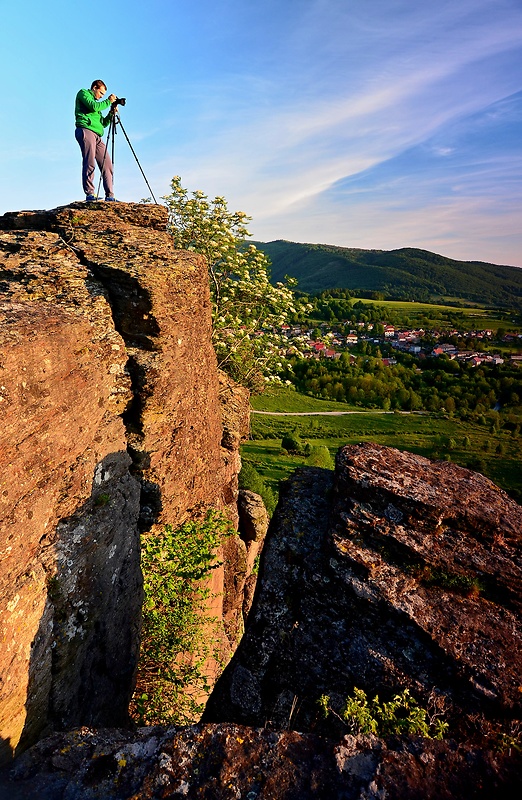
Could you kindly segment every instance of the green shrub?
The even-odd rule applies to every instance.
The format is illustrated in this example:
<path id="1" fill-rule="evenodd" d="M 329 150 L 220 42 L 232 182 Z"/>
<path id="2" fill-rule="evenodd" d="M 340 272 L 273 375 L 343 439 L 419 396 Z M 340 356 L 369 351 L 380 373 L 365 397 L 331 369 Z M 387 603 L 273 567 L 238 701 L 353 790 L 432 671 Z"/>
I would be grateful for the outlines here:
<path id="1" fill-rule="evenodd" d="M 256 493 L 261 494 L 264 487 L 264 481 L 262 477 L 258 472 L 251 462 L 243 461 L 238 478 L 238 484 L 240 489 L 245 489 Z"/>
<path id="2" fill-rule="evenodd" d="M 372 733 L 381 737 L 404 734 L 416 735 L 428 738 L 442 739 L 449 726 L 441 718 L 443 704 L 440 697 L 432 694 L 433 706 L 431 713 L 419 706 L 407 689 L 396 695 L 388 702 L 380 702 L 377 695 L 369 702 L 364 691 L 354 686 L 354 695 L 348 697 L 339 714 L 331 709 L 329 696 L 322 695 L 318 702 L 325 717 L 332 713 L 346 723 L 352 735 Z"/>
<path id="3" fill-rule="evenodd" d="M 304 444 L 299 434 L 295 432 L 285 434 L 282 439 L 281 445 L 282 449 L 287 451 L 288 453 L 299 454 L 303 454 Z"/>
<path id="4" fill-rule="evenodd" d="M 239 488 L 248 490 L 260 495 L 262 498 L 269 517 L 273 515 L 277 502 L 277 498 L 271 487 L 266 484 L 263 478 L 251 463 L 247 461 L 243 461 L 241 470 L 239 474 L 238 481 Z"/>
<path id="5" fill-rule="evenodd" d="M 153 533 L 144 537 L 142 542 L 141 563 L 144 581 L 144 597 L 141 647 L 137 678 L 137 686 L 131 706 L 131 713 L 137 724 L 185 724 L 192 721 L 202 711 L 204 694 L 209 688 L 202 669 L 208 657 L 217 657 L 217 621 L 211 618 L 206 610 L 210 592 L 206 580 L 212 570 L 220 565 L 216 560 L 216 553 L 224 537 L 233 533 L 230 523 L 220 512 L 211 509 L 203 519 L 189 521 L 176 529 L 167 524 L 160 533 Z"/>
<path id="6" fill-rule="evenodd" d="M 308 466 L 313 466 L 333 470 L 334 468 L 334 463 L 328 447 L 321 445 L 312 445 L 310 449 L 309 455 L 306 462 Z"/>

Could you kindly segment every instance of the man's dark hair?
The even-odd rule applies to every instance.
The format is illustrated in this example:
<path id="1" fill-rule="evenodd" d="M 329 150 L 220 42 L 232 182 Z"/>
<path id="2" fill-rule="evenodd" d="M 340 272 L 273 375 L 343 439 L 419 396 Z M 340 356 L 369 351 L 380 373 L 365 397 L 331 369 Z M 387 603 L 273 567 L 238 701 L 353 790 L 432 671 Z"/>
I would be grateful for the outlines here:
<path id="1" fill-rule="evenodd" d="M 97 89 L 103 87 L 107 91 L 107 87 L 103 80 L 98 79 L 94 81 L 93 81 L 91 85 L 91 90 Z"/>

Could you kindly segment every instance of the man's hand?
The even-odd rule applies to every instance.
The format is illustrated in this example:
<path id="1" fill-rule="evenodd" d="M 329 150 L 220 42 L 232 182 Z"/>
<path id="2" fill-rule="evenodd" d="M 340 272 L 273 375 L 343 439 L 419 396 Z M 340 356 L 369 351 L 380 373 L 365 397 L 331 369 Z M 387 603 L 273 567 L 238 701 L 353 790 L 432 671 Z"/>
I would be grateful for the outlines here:
<path id="1" fill-rule="evenodd" d="M 113 94 L 110 94 L 108 99 L 112 104 L 117 98 L 117 96 Z"/>

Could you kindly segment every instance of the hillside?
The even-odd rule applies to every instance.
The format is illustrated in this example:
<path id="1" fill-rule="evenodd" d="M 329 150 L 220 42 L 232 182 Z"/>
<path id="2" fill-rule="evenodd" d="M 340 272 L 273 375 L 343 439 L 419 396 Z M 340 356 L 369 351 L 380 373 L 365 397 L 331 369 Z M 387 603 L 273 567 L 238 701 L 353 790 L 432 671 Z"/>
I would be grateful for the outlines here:
<path id="1" fill-rule="evenodd" d="M 274 281 L 282 280 L 286 274 L 298 279 L 298 288 L 309 293 L 331 288 L 345 288 L 372 292 L 381 291 L 391 298 L 430 301 L 437 301 L 457 298 L 499 307 L 522 308 L 522 269 L 480 262 L 457 261 L 428 251 L 412 248 L 405 248 L 389 251 L 356 249 L 317 244 L 304 244 L 281 240 L 266 243 L 256 242 L 256 246 L 267 254 L 272 262 L 272 277 Z"/>

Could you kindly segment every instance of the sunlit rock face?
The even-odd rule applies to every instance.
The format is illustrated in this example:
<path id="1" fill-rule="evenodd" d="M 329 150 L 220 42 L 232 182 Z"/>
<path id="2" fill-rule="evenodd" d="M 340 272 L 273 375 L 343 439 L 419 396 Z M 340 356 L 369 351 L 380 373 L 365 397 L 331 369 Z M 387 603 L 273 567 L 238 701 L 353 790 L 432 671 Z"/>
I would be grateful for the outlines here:
<path id="1" fill-rule="evenodd" d="M 238 443 L 248 425 L 248 396 L 219 376 L 212 344 L 207 267 L 202 257 L 173 249 L 164 206 L 121 204 L 71 205 L 51 211 L 9 213 L 0 218 L 0 406 L 3 423 L 0 430 L 0 623 L 2 630 L 0 657 L 0 730 L 4 757 L 51 729 L 67 729 L 81 724 L 120 725 L 126 722 L 138 650 L 142 590 L 139 563 L 139 533 L 167 523 L 177 525 L 197 510 L 211 505 L 225 510 L 237 522 Z M 224 656 L 234 647 L 242 618 L 243 597 L 227 598 L 227 625 L 222 627 Z M 217 594 L 212 612 L 222 617 L 227 565 L 212 574 Z M 219 394 L 231 398 L 223 427 Z M 234 550 L 234 538 L 226 546 Z"/>

